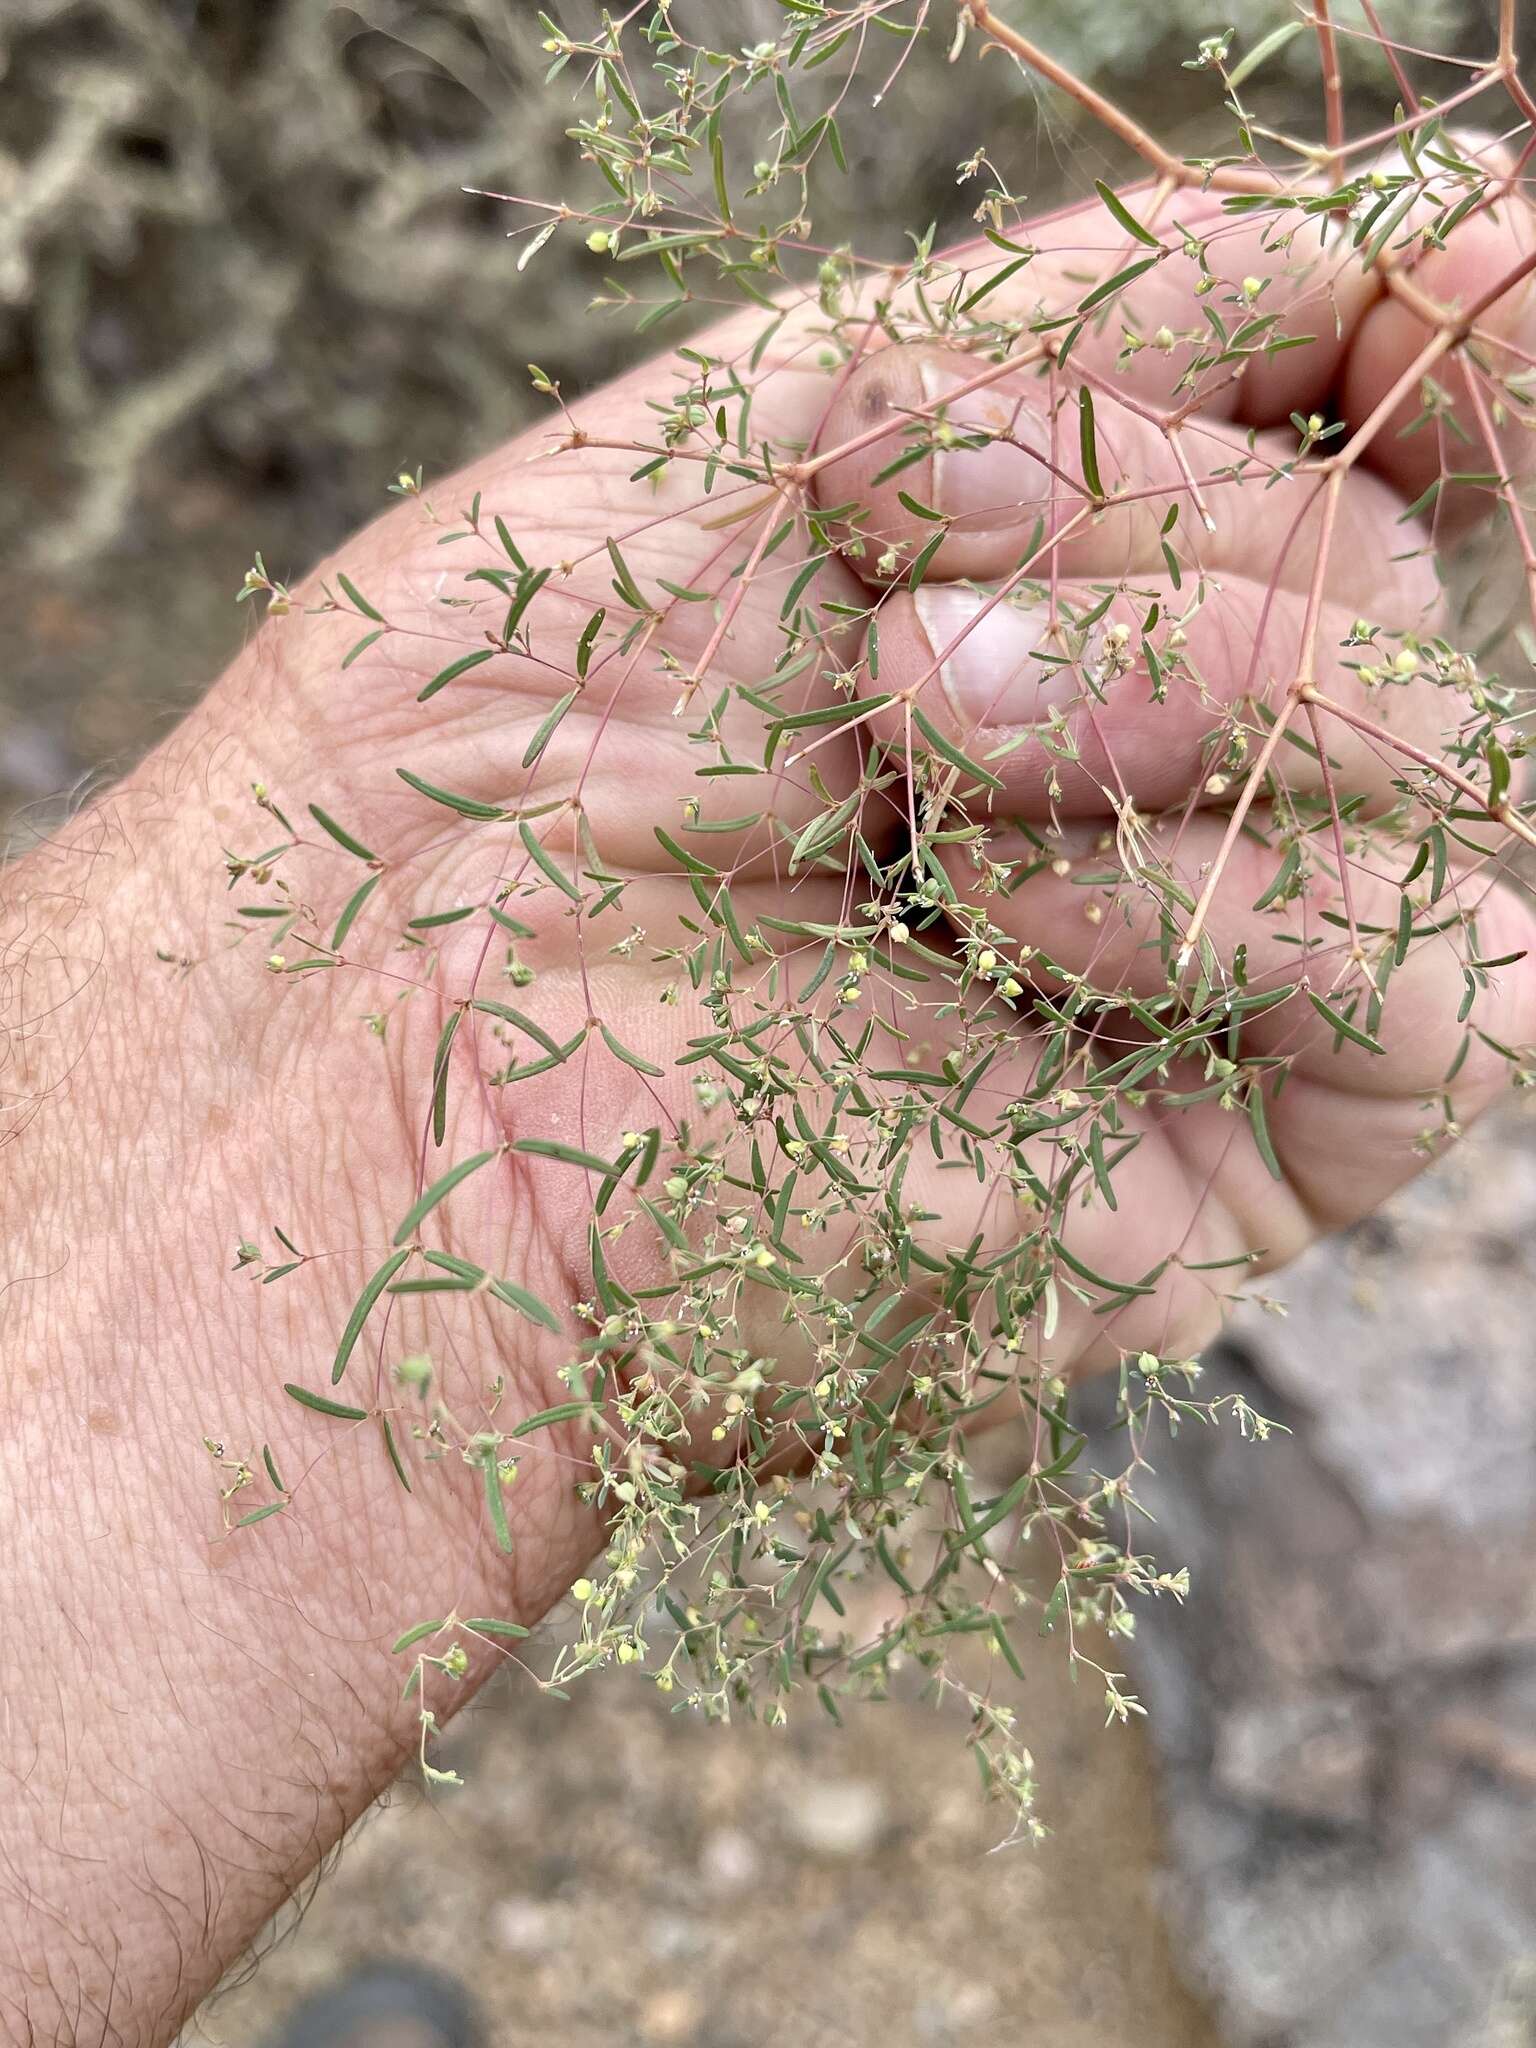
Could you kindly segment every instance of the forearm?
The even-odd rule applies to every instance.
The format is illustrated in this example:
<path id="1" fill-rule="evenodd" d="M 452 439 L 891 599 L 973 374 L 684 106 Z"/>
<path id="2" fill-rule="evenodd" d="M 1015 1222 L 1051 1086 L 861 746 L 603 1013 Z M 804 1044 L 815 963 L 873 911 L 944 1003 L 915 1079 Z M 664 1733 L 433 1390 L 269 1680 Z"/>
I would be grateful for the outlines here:
<path id="1" fill-rule="evenodd" d="M 419 1703 L 401 1704 L 402 1665 L 387 1650 L 403 1623 L 448 1610 L 531 1619 L 553 1598 L 592 1542 L 547 1459 L 510 1496 L 517 1548 L 509 1561 L 483 1540 L 478 1475 L 450 1458 L 409 1498 L 384 1459 L 376 1425 L 319 1424 L 282 1393 L 334 1340 L 356 1277 L 320 1266 L 296 1292 L 230 1275 L 230 1251 L 251 1213 L 265 1227 L 265 1167 L 285 1160 L 289 1214 L 323 1211 L 333 1245 L 368 1244 L 380 1234 L 377 1176 L 340 1155 L 324 1119 L 325 1051 L 305 1027 L 276 1029 L 269 1002 L 248 1012 L 243 991 L 260 967 L 222 950 L 217 873 L 222 808 L 247 792 L 251 764 L 208 718 L 49 847 L 0 872 L 8 1035 L 0 1295 L 5 1373 L 0 1398 L 0 1631 L 5 1663 L 0 1838 L 0 2040 L 162 2042 L 294 1886 L 397 1771 L 419 1736 Z M 266 1443 L 295 1495 L 280 1517 L 225 1534 L 208 1438 L 253 1461 Z M 492 1653 L 482 1651 L 438 1714 L 472 1691 Z"/>

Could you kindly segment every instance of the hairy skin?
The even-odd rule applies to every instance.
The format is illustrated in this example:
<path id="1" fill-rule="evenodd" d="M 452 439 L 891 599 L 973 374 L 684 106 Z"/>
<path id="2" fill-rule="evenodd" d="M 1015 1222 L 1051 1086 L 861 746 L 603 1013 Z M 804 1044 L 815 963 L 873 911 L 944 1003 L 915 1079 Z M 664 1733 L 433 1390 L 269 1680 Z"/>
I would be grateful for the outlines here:
<path id="1" fill-rule="evenodd" d="M 405 1759 L 418 1734 L 387 1644 L 405 1620 L 450 1609 L 534 1621 L 581 1571 L 602 1533 L 573 1495 L 577 1446 L 539 1437 L 510 1496 L 514 1556 L 487 1542 L 478 1476 L 450 1458 L 407 1500 L 371 1427 L 315 1426 L 280 1390 L 286 1378 L 319 1385 L 359 1282 L 419 1187 L 428 1071 L 445 1004 L 474 986 L 477 946 L 446 943 L 431 988 L 396 1007 L 382 1046 L 357 1021 L 386 998 L 357 970 L 279 982 L 225 935 L 218 850 L 260 839 L 249 786 L 332 809 L 390 863 L 378 929 L 424 905 L 482 897 L 511 856 L 401 792 L 396 765 L 481 799 L 581 787 L 584 819 L 606 862 L 638 876 L 634 914 L 658 935 L 692 898 L 657 862 L 652 826 L 698 786 L 674 683 L 642 658 L 604 663 L 529 780 L 521 756 L 562 681 L 508 657 L 419 713 L 414 697 L 446 657 L 433 590 L 481 557 L 405 505 L 367 530 L 340 560 L 401 632 L 339 675 L 356 622 L 298 612 L 265 628 L 183 727 L 117 790 L 0 878 L 0 1001 L 4 1006 L 0 1448 L 0 1633 L 6 1668 L 0 1776 L 0 2039 L 142 2048 L 162 2042 Z M 1096 1268 L 1140 1272 L 1171 1250 L 1196 1263 L 1260 1245 L 1272 1264 L 1370 1209 L 1423 1162 L 1414 1142 L 1452 1046 L 1461 972 L 1451 948 L 1420 947 L 1394 981 L 1383 1060 L 1344 1050 L 1287 1006 L 1274 1043 L 1298 1058 L 1271 1125 L 1287 1183 L 1269 1178 L 1242 1123 L 1212 1107 L 1151 1127 L 1120 1181 L 1121 1213 L 1084 1212 L 1073 1241 Z M 632 455 L 534 432 L 433 495 L 505 510 L 537 559 L 574 565 L 539 601 L 542 644 L 575 634 L 609 587 L 604 538 L 620 532 L 635 577 L 722 589 L 738 547 L 675 469 L 658 494 L 627 482 Z M 1294 289 L 1316 297 L 1318 339 L 1224 390 L 1199 426 L 1237 439 L 1333 398 L 1355 420 L 1389 389 L 1424 337 L 1407 312 L 1321 262 Z M 587 1192 L 579 1176 L 510 1159 L 466 1188 L 452 1224 L 479 1256 L 566 1309 L 583 1294 Z M 810 316 L 789 321 L 759 377 L 754 432 L 783 446 L 835 445 L 965 366 L 884 349 L 831 396 Z M 1245 691 L 1259 592 L 1278 579 L 1257 676 L 1283 685 L 1294 664 L 1307 536 L 1292 569 L 1278 511 L 1255 526 L 1245 493 L 1241 525 L 1217 523 L 1210 562 L 1231 568 L 1199 659 L 1216 694 Z M 698 1028 L 697 1013 L 658 1006 L 659 968 L 582 955 L 572 919 L 548 911 L 527 956 L 541 972 L 528 1008 L 552 1031 L 597 1014 L 664 1068 Z M 1348 485 L 1331 613 L 1426 616 L 1437 596 L 1423 562 L 1381 566 L 1429 452 L 1426 438 L 1383 442 Z M 944 457 L 919 494 L 969 515 L 937 566 L 951 576 L 1001 575 L 1017 560 L 1019 520 L 1071 515 L 1061 476 L 1000 448 Z M 1144 812 L 1178 806 L 1187 795 L 1208 713 L 1176 702 L 1149 718 L 1144 683 L 1129 678 L 1079 735 L 1096 775 L 1122 774 Z M 629 1069 L 583 1055 L 537 1096 L 538 1128 L 610 1151 L 615 1131 L 688 1108 L 679 1076 L 644 1090 Z M 1135 977 L 1143 899 L 1131 892 L 1095 927 L 1070 879 L 1043 874 L 998 911 L 1064 963 Z M 1158 1293 L 1105 1324 L 1064 1318 L 1054 1359 L 1083 1369 L 1138 1343 L 1188 1353 L 1210 1337 L 1219 1309 L 1205 1280 L 1174 1266 Z M 962 740 L 1035 713 L 1018 695 L 1034 629 L 1015 613 L 954 651 L 935 715 Z M 508 1377 L 500 1423 L 560 1399 L 565 1344 L 542 1336 L 511 1351 L 489 1325 L 444 1368 L 468 1413 L 496 1371 Z M 243 1454 L 270 1442 L 297 1498 L 274 1523 L 223 1536 L 203 1437 Z M 957 585 L 892 607 L 882 640 L 887 676 L 916 677 L 947 647 L 973 602 Z M 1478 222 L 1419 281 L 1446 302 L 1475 292 L 1519 258 L 1531 231 L 1523 216 Z M 875 541 L 843 577 L 921 539 L 867 452 L 820 476 L 822 503 L 869 500 Z M 769 565 L 744 602 L 711 672 L 716 688 L 770 664 L 787 570 Z M 317 1259 L 298 1284 L 260 1289 L 227 1271 L 234 1238 L 276 1219 Z M 1115 513 L 1069 545 L 1066 577 L 1158 569 L 1135 514 Z M 1246 942 L 1256 975 L 1283 967 L 1240 861 L 1217 896 L 1209 929 L 1224 953 Z M 1012 1229 L 1012 1213 L 915 1162 L 939 1244 Z M 574 408 L 589 443 L 632 441 L 651 432 L 652 367 Z M 1520 1047 L 1536 1036 L 1536 977 L 1528 960 L 1502 972 L 1479 1012 L 1485 1030 Z M 1127 300 L 1145 329 L 1191 325 L 1191 276 L 1170 261 Z M 1114 228 L 1100 210 L 1044 229 L 1064 273 L 1112 256 Z M 1485 956 L 1531 944 L 1528 910 L 1480 882 Z M 495 1096 L 458 1091 L 448 1158 L 506 1134 Z M 1106 401 L 1101 432 L 1117 468 L 1154 473 L 1162 453 Z M 337 908 L 335 856 L 317 845 L 284 871 L 328 915 Z M 1457 1078 L 1457 1117 L 1475 1116 L 1502 1081 L 1501 1063 L 1476 1053 Z M 1007 759 L 1012 806 L 1044 819 L 1043 765 L 1027 746 Z M 404 1312 L 353 1366 L 377 1393 L 407 1342 Z M 1066 792 L 1088 859 L 1107 817 L 1092 774 Z M 1222 828 L 1208 810 L 1180 838 L 1177 862 L 1197 882 Z M 1380 762 L 1343 735 L 1340 780 L 1378 791 Z M 470 1076 L 501 1064 L 504 1049 L 466 1029 L 454 1049 Z M 743 845 L 756 908 L 782 899 L 772 860 Z M 1255 234 L 1213 245 L 1234 278 L 1264 267 Z M 1155 403 L 1175 372 L 1149 352 L 1126 388 Z M 781 817 L 808 819 L 817 800 L 788 772 L 775 796 Z M 1536 342 L 1523 288 L 1486 317 Z M 579 847 L 570 810 L 550 820 L 545 843 L 567 860 Z M 723 355 L 750 347 L 755 318 L 712 337 Z M 1040 388 L 1024 380 L 986 401 L 1029 409 Z M 456 1699 L 468 1697 L 493 1660 L 480 1652 Z M 854 772 L 823 749 L 828 781 Z M 1445 497 L 1441 538 L 1464 517 Z"/>

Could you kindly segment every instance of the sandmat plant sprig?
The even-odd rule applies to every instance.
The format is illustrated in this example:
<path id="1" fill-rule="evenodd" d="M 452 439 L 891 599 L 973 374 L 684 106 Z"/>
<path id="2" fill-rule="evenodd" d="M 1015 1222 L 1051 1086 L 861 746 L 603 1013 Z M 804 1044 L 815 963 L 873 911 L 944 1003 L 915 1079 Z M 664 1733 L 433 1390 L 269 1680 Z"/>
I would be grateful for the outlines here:
<path id="1" fill-rule="evenodd" d="M 725 7 L 645 0 L 571 28 L 540 14 L 551 92 L 571 93 L 579 197 L 509 200 L 517 266 L 601 259 L 595 316 L 629 320 L 660 349 L 621 428 L 530 365 L 550 418 L 498 499 L 478 489 L 462 505 L 402 471 L 429 596 L 340 570 L 298 595 L 255 565 L 241 595 L 348 623 L 337 666 L 348 691 L 410 687 L 417 738 L 392 764 L 412 825 L 264 788 L 249 849 L 227 855 L 235 932 L 255 932 L 275 978 L 330 977 L 379 1039 L 406 1038 L 417 1181 L 366 1248 L 300 1252 L 295 1231 L 239 1242 L 246 1276 L 300 1288 L 320 1257 L 356 1267 L 354 1307 L 317 1373 L 288 1387 L 322 1429 L 373 1427 L 402 1487 L 420 1492 L 446 1459 L 476 1471 L 487 1544 L 513 1548 L 507 1501 L 528 1458 L 553 1457 L 606 1533 L 542 1685 L 613 1663 L 641 1665 L 680 1705 L 783 1722 L 805 1697 L 834 1717 L 908 1670 L 963 1702 L 982 1779 L 1037 1833 L 1028 1733 L 991 1679 L 1057 1634 L 1120 1719 L 1140 1710 L 1108 1652 L 1148 1597 L 1184 1597 L 1186 1574 L 1153 1558 L 1136 1487 L 1164 1429 L 1271 1426 L 1235 1396 L 1204 1397 L 1192 1343 L 1282 1247 L 1249 1239 L 1219 1179 L 1233 1132 L 1278 1182 L 1275 1117 L 1302 1059 L 1376 1060 L 1413 963 L 1455 955 L 1450 1052 L 1414 1098 L 1412 1144 L 1432 1154 L 1458 1131 L 1457 1076 L 1491 1055 L 1525 1085 L 1532 1055 L 1486 1022 L 1504 968 L 1489 898 L 1509 848 L 1536 844 L 1521 782 L 1536 549 L 1514 449 L 1531 425 L 1532 356 L 1497 322 L 1536 264 L 1536 237 L 1476 289 L 1442 301 L 1423 280 L 1521 205 L 1536 134 L 1506 0 L 1494 49 L 1434 96 L 1383 9 L 1282 8 L 1263 39 L 1207 38 L 1185 67 L 1203 103 L 1200 153 L 1170 147 L 983 0 L 784 0 L 776 35 L 734 46 Z M 981 239 L 948 254 L 920 227 L 894 263 L 817 234 L 855 110 L 874 108 L 898 145 L 959 152 Z M 1031 221 L 990 143 L 963 133 L 968 66 L 1016 66 L 1022 121 L 1048 91 L 1146 170 L 1117 190 L 1096 158 L 1067 212 Z M 1244 426 L 1244 395 L 1327 331 L 1350 296 L 1417 320 L 1421 339 L 1358 417 L 1323 399 L 1278 427 Z M 960 720 L 945 678 L 972 638 L 1024 621 L 1034 711 Z M 979 520 L 945 508 L 939 465 L 1014 454 L 1023 477 L 1005 564 L 963 574 Z M 518 1624 L 450 1612 L 399 1637 L 427 1743 L 471 1637 L 508 1648 Z M 1469 501 L 1499 514 L 1524 593 L 1464 603 L 1434 558 Z M 1210 1178 L 1166 1248 L 1142 1258 L 1146 1157 L 1182 1130 L 1228 1134 L 1181 1155 Z M 1390 444 L 1433 451 L 1425 486 L 1389 525 L 1361 526 L 1352 482 Z M 1277 536 L 1230 688 L 1209 672 L 1248 527 Z M 1115 1373 L 1120 1464 L 1093 1470 L 1069 1385 L 1084 1360 Z M 232 1461 L 215 1439 L 226 1502 L 269 1520 L 289 1504 L 272 1452 Z M 1306 36 L 1317 55 L 1316 121 L 1270 116 L 1265 71 Z M 477 715 L 515 732 L 472 779 L 440 780 L 434 736 Z M 953 133 L 910 135 L 902 95 L 917 60 L 949 65 Z M 560 491 L 598 462 L 611 525 L 529 515 L 546 473 Z M 869 364 L 905 346 L 946 373 L 855 413 Z M 1162 720 L 1197 767 L 1175 803 L 1148 769 Z M 560 1217 L 562 1292 L 525 1256 L 529 1214 Z M 614 794 L 665 759 L 689 763 L 678 797 L 664 783 L 612 825 Z M 980 1478 L 972 1447 L 1003 1420 L 1019 1453 L 1008 1484 Z M 964 623 L 913 639 L 938 581 L 966 595 Z M 533 1349 L 551 1397 L 530 1411 L 499 1359 Z M 1174 265 L 1188 281 L 1182 325 L 1147 317 Z M 1106 734 L 1131 691 L 1145 711 L 1126 759 Z M 1217 943 L 1234 889 L 1264 942 Z M 1397 610 L 1342 617 L 1340 588 L 1384 590 Z M 1349 572 L 1348 556 L 1392 531 L 1394 564 Z M 1283 674 L 1272 619 L 1295 615 Z"/>

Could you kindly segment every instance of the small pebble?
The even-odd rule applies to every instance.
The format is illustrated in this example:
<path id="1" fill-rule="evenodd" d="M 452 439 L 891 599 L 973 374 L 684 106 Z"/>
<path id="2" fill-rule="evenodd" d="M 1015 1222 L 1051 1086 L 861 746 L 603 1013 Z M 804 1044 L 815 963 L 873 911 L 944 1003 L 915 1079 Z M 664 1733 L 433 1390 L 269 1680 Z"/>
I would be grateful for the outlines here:
<path id="1" fill-rule="evenodd" d="M 736 1891 L 749 1884 L 757 1872 L 760 1860 L 757 1848 L 751 1837 L 741 1830 L 726 1827 L 714 1830 L 705 1841 L 700 1860 L 700 1874 L 707 1882 L 721 1890 Z"/>
<path id="2" fill-rule="evenodd" d="M 554 1914 L 548 1904 L 532 1898 L 512 1897 L 501 1900 L 493 1909 L 491 1919 L 495 1936 L 502 1948 L 513 1954 L 533 1956 L 544 1952 L 551 1946 Z"/>
<path id="3" fill-rule="evenodd" d="M 833 1859 L 852 1859 L 870 1852 L 886 1829 L 888 1819 L 885 1798 L 877 1786 L 865 1780 L 808 1780 L 789 1801 L 784 1816 L 791 1836 L 810 1853 Z"/>
<path id="4" fill-rule="evenodd" d="M 685 2043 L 699 2024 L 703 2011 L 702 2003 L 697 1993 L 685 1986 L 672 1986 L 652 1995 L 643 2006 L 639 2015 L 639 2026 L 643 2040 L 657 2048 L 670 2048 L 670 2044 Z"/>

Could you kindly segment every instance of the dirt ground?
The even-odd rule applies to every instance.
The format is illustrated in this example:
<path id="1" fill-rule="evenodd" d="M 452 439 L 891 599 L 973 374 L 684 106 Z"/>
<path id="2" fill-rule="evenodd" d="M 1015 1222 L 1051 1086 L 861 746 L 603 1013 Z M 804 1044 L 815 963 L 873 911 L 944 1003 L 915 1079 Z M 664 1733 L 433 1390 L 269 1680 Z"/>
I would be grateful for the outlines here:
<path id="1" fill-rule="evenodd" d="M 467 1786 L 429 1799 L 409 1788 L 361 1826 L 301 1921 L 244 1984 L 214 2003 L 187 2048 L 246 2048 L 301 1995 L 363 1956 L 408 1956 L 450 1969 L 474 1989 L 496 2046 L 536 2041 L 586 2048 L 615 2040 L 692 2048 L 902 2048 L 966 2042 L 1053 2048 L 1136 2042 L 1143 2048 L 1205 2048 L 1216 2039 L 1174 1970 L 1157 1908 L 1157 1828 L 1142 1746 L 1136 1734 L 1102 1728 L 1092 1695 L 1074 1693 L 1053 1643 L 1016 1699 L 1034 1731 L 1058 1836 L 1043 1848 L 994 1848 L 1000 1816 L 982 1804 L 959 1722 L 913 1701 L 871 1709 L 839 1731 L 810 1706 L 788 1732 L 708 1727 L 622 1677 L 581 1687 L 568 1705 L 500 1686 L 443 1747 Z"/>
<path id="2" fill-rule="evenodd" d="M 1048 1642 L 1017 1701 L 1037 1754 L 1053 1842 L 992 1853 L 1003 1823 L 981 1800 L 960 1724 L 913 1699 L 870 1710 L 839 1731 L 810 1704 L 787 1733 L 706 1727 L 623 1677 L 582 1685 L 568 1706 L 500 1686 L 454 1729 L 439 1762 L 460 1769 L 467 1789 L 432 1798 L 406 1786 L 359 1828 L 294 1925 L 267 1942 L 256 1970 L 214 2003 L 187 2048 L 256 2048 L 299 1997 L 364 1956 L 410 1957 L 449 1967 L 474 1991 L 495 2044 L 629 2042 L 736 2048 L 789 2040 L 808 2048 L 895 2048 L 962 2041 L 1063 2048 L 1135 2041 L 1143 2048 L 1206 2048 L 1216 2037 L 1177 1974 L 1158 1910 L 1159 1840 L 1148 1757 L 1138 1731 L 1104 1730 L 1097 1696 L 1070 1687 L 1059 1647 Z M 20 393 L 0 394 L 11 489 L 0 511 L 0 613 L 9 623 L 0 687 L 0 840 L 46 831 L 70 789 L 117 771 L 154 740 L 219 669 L 251 622 L 232 597 L 256 546 L 280 574 L 301 569 L 334 538 L 335 508 L 235 491 L 195 463 L 155 476 L 127 547 L 89 566 L 47 573 L 26 564 L 25 535 L 51 511 L 66 483 Z"/>

